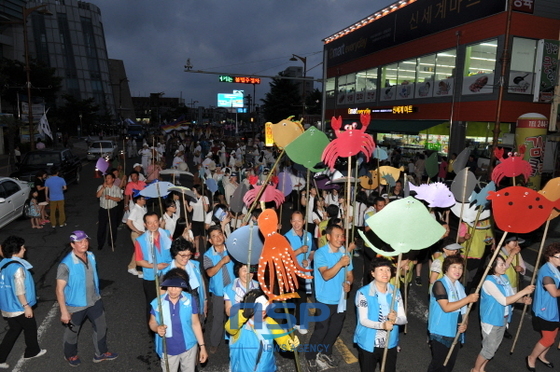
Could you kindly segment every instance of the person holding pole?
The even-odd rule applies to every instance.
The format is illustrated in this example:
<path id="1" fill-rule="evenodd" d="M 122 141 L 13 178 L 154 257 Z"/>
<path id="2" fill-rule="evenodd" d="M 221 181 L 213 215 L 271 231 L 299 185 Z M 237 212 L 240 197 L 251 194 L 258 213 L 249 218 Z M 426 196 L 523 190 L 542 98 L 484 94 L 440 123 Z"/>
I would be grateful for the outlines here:
<path id="1" fill-rule="evenodd" d="M 107 226 L 109 226 L 109 232 L 111 245 L 114 250 L 117 237 L 117 230 L 120 219 L 118 217 L 118 204 L 122 199 L 122 191 L 120 187 L 114 185 L 115 177 L 113 173 L 106 174 L 104 183 L 97 188 L 96 196 L 100 201 L 100 207 L 98 213 L 98 229 L 97 234 L 98 250 L 102 250 L 104 246 L 107 235 Z"/>
<path id="2" fill-rule="evenodd" d="M 355 303 L 358 315 L 358 319 L 354 336 L 354 341 L 358 346 L 358 351 L 360 371 L 372 371 L 379 362 L 381 368 L 384 349 L 387 344 L 387 336 L 390 331 L 389 345 L 385 367 L 385 372 L 396 372 L 397 347 L 399 340 L 399 328 L 394 325 L 404 325 L 407 321 L 402 298 L 399 291 L 395 291 L 395 287 L 388 282 L 394 274 L 395 270 L 392 262 L 385 258 L 376 258 L 371 262 L 370 273 L 373 279 L 369 284 L 359 289 L 356 294 Z M 395 302 L 392 298 L 396 294 Z"/>
<path id="3" fill-rule="evenodd" d="M 554 242 L 546 248 L 543 254 L 546 263 L 540 268 L 537 277 L 536 287 L 532 309 L 534 314 L 532 320 L 534 330 L 541 333 L 541 338 L 534 347 L 531 354 L 526 359 L 527 367 L 529 371 L 534 372 L 537 360 L 549 368 L 554 368 L 553 364 L 546 359 L 546 354 L 555 341 L 558 331 L 560 318 L 558 300 L 560 296 L 560 272 L 558 268 L 560 265 L 560 242 Z"/>
<path id="4" fill-rule="evenodd" d="M 513 311 L 512 304 L 516 302 L 530 304 L 532 298 L 528 296 L 535 290 L 535 285 L 529 285 L 519 292 L 514 291 L 506 274 L 507 264 L 505 259 L 501 256 L 497 256 L 493 262 L 491 268 L 491 275 L 487 276 L 483 284 L 482 289 L 480 308 L 480 312 L 482 340 L 482 349 L 477 358 L 474 367 L 470 372 L 484 372 L 487 364 L 493 357 L 503 339 L 505 331 L 511 319 Z"/>
<path id="5" fill-rule="evenodd" d="M 474 293 L 467 296 L 464 287 L 459 281 L 463 274 L 464 266 L 464 259 L 458 255 L 445 257 L 442 267 L 444 273 L 443 277 L 434 283 L 430 295 L 428 325 L 429 337 L 431 348 L 432 360 L 427 370 L 429 372 L 452 372 L 458 353 L 458 348 L 455 348 L 447 364 L 444 367 L 444 362 L 454 340 L 457 330 L 461 333 L 465 332 L 467 328 L 467 324 L 461 324 L 468 304 L 478 301 L 479 293 Z"/>

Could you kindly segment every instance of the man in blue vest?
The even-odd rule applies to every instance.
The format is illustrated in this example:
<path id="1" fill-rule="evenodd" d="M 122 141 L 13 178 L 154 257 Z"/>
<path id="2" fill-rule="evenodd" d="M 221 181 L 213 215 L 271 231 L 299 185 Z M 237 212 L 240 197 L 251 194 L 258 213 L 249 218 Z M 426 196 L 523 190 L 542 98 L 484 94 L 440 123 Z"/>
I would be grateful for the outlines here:
<path id="1" fill-rule="evenodd" d="M 108 352 L 106 340 L 107 327 L 104 309 L 100 294 L 95 255 L 88 251 L 89 245 L 89 238 L 83 230 L 73 231 L 70 237 L 70 243 L 72 250 L 61 262 L 58 267 L 56 291 L 57 299 L 61 312 L 61 321 L 67 326 L 63 336 L 63 346 L 65 358 L 71 366 L 76 367 L 82 363 L 77 354 L 78 346 L 78 337 L 80 329 L 86 318 L 92 323 L 95 354 L 92 362 L 97 363 L 107 360 L 115 360 L 119 354 Z"/>

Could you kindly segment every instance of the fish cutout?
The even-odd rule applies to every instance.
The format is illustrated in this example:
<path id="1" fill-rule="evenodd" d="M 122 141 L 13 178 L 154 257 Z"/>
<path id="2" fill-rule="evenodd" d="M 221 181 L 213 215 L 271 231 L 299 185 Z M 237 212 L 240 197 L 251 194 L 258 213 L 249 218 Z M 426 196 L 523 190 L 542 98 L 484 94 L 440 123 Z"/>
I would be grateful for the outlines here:
<path id="1" fill-rule="evenodd" d="M 277 188 L 282 192 L 284 196 L 288 196 L 292 191 L 293 190 L 292 185 L 292 180 L 289 173 L 283 172 L 282 172 L 278 174 L 278 184 Z"/>
<path id="2" fill-rule="evenodd" d="M 259 234 L 259 230 L 257 226 L 252 226 L 247 225 L 236 229 L 227 238 L 225 243 L 229 254 L 236 260 L 243 263 L 247 263 L 248 259 L 250 265 L 257 265 L 262 252 L 264 238 Z M 249 257 L 249 243 L 251 243 L 251 254 Z"/>
<path id="3" fill-rule="evenodd" d="M 243 182 L 239 184 L 239 185 L 232 195 L 230 203 L 230 209 L 234 214 L 238 214 L 242 213 L 244 205 L 243 200 L 243 196 L 248 192 L 248 188 L 246 184 Z"/>
<path id="4" fill-rule="evenodd" d="M 377 179 L 377 172 L 372 170 L 372 171 L 367 172 L 370 174 L 365 176 L 359 177 L 360 185 L 362 188 L 370 190 L 376 189 L 379 185 L 379 183 Z"/>
<path id="5" fill-rule="evenodd" d="M 362 231 L 358 231 L 365 243 L 377 253 L 384 256 L 396 256 L 401 253 L 405 253 L 411 250 L 419 250 L 430 246 L 438 241 L 444 235 L 445 230 L 430 214 L 422 202 L 411 197 L 400 199 L 391 202 L 379 212 L 368 218 L 364 221 L 382 241 L 388 244 L 394 249 L 395 253 L 389 253 L 375 248 Z"/>
<path id="6" fill-rule="evenodd" d="M 377 159 L 381 161 L 388 159 L 388 154 L 386 150 L 382 148 L 378 147 L 377 146 L 373 152 L 373 158 Z"/>
<path id="7" fill-rule="evenodd" d="M 495 192 L 489 192 L 488 199 L 492 201 L 492 208 L 496 224 L 501 230 L 519 234 L 532 232 L 540 227 L 550 216 L 551 212 L 555 209 L 560 210 L 560 198 L 555 201 L 551 201 L 541 194 L 529 188 L 518 186 L 511 186 Z"/>
<path id="8" fill-rule="evenodd" d="M 303 165 L 307 169 L 316 172 L 326 169 L 325 165 L 321 163 L 321 157 L 324 150 L 329 143 L 329 140 L 325 133 L 314 127 L 310 127 L 309 129 L 289 143 L 285 148 L 286 153 L 291 160 L 295 163 Z M 322 166 L 317 166 L 320 162 Z"/>
<path id="9" fill-rule="evenodd" d="M 458 174 L 465 168 L 469 158 L 471 151 L 469 148 L 465 148 L 457 157 L 453 163 L 453 170 L 455 174 Z"/>
<path id="10" fill-rule="evenodd" d="M 489 204 L 490 203 L 488 199 L 487 198 L 489 192 L 492 191 L 496 191 L 496 187 L 495 183 L 492 181 L 489 183 L 477 193 L 474 190 L 469 198 L 469 202 L 476 205 L 476 207 L 482 207 L 486 208 Z"/>
<path id="11" fill-rule="evenodd" d="M 214 193 L 218 190 L 218 186 L 216 180 L 212 178 L 208 178 L 205 182 L 206 185 L 208 190 L 212 193 Z"/>
<path id="12" fill-rule="evenodd" d="M 391 188 L 395 186 L 396 182 L 396 181 L 391 174 L 384 174 L 382 177 L 386 182 Z"/>
<path id="13" fill-rule="evenodd" d="M 386 175 L 390 175 L 392 176 L 394 180 L 398 180 L 401 172 L 404 172 L 404 167 L 397 168 L 389 166 L 382 166 L 375 170 L 374 169 L 374 173 L 378 171 L 381 177 L 380 184 L 383 185 L 388 185 L 387 179 L 383 178 Z"/>
<path id="14" fill-rule="evenodd" d="M 439 171 L 438 156 L 438 152 L 434 152 L 426 159 L 425 164 L 425 169 L 427 174 L 429 178 L 431 178 L 437 175 Z"/>
<path id="15" fill-rule="evenodd" d="M 469 168 L 463 168 L 463 170 L 458 173 L 453 180 L 450 188 L 456 200 L 464 203 L 468 202 L 469 197 L 475 189 L 478 182 L 474 174 L 467 169 Z M 465 186 L 465 177 L 466 179 L 466 189 Z"/>
<path id="16" fill-rule="evenodd" d="M 172 187 L 176 186 L 169 182 L 164 181 L 160 182 L 156 180 L 149 184 L 144 189 L 140 191 L 140 195 L 151 198 L 158 198 L 167 196 L 171 192 L 170 188 L 174 188 Z"/>
<path id="17" fill-rule="evenodd" d="M 330 182 L 330 178 L 328 175 L 322 174 L 314 177 L 317 187 L 321 190 L 330 190 L 335 189 L 340 190 L 342 186 L 340 184 L 336 183 L 332 183 Z"/>
<path id="18" fill-rule="evenodd" d="M 110 164 L 105 158 L 101 157 L 97 160 L 96 165 L 96 169 L 102 173 L 102 174 L 106 174 L 107 169 L 109 168 Z"/>
<path id="19" fill-rule="evenodd" d="M 266 125 L 271 124 L 272 131 L 274 143 L 281 149 L 285 148 L 285 147 L 303 133 L 304 133 L 304 129 L 300 121 L 292 120 L 294 116 L 290 116 L 286 119 L 284 119 L 279 122 L 275 124 L 269 123 L 264 124 Z"/>
<path id="20" fill-rule="evenodd" d="M 463 208 L 463 213 L 462 220 L 471 226 L 472 226 L 475 220 L 478 213 L 478 209 L 476 205 L 472 205 L 468 203 L 455 202 L 457 203 L 451 207 L 452 213 L 459 218 L 461 218 L 461 205 Z M 488 219 L 491 215 L 490 209 L 484 209 L 481 213 L 479 217 L 479 221 L 483 220 Z"/>
<path id="21" fill-rule="evenodd" d="M 455 199 L 453 194 L 446 185 L 440 182 L 425 184 L 421 184 L 420 186 L 416 186 L 412 184 L 409 185 L 411 191 L 416 191 L 415 199 L 423 200 L 427 202 L 430 208 L 447 208 L 453 206 L 455 203 Z"/>
<path id="22" fill-rule="evenodd" d="M 538 193 L 544 195 L 548 200 L 554 201 L 560 199 L 560 177 L 558 177 L 548 181 L 545 186 L 542 190 L 538 191 Z M 560 213 L 553 209 L 548 219 L 549 221 L 557 217 Z"/>

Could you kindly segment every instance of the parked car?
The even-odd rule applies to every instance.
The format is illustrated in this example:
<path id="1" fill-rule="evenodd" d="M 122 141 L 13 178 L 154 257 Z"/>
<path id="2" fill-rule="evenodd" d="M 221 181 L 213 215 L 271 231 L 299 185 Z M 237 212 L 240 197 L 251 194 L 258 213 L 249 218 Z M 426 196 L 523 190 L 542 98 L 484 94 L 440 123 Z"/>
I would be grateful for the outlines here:
<path id="1" fill-rule="evenodd" d="M 92 160 L 96 160 L 101 157 L 107 158 L 110 160 L 118 156 L 118 148 L 117 144 L 113 141 L 109 140 L 99 140 L 93 142 L 88 149 L 87 154 L 87 159 L 91 161 Z"/>
<path id="2" fill-rule="evenodd" d="M 29 183 L 8 177 L 0 177 L 0 229 L 17 218 L 25 216 L 25 207 L 29 199 L 30 190 Z"/>
<path id="3" fill-rule="evenodd" d="M 29 182 L 33 182 L 38 171 L 42 170 L 49 173 L 53 167 L 57 167 L 59 171 L 59 176 L 63 177 L 68 184 L 72 182 L 79 183 L 82 166 L 79 158 L 72 153 L 69 149 L 46 149 L 44 150 L 36 150 L 26 153 L 21 162 L 17 167 L 17 171 L 13 172 L 10 177 Z"/>

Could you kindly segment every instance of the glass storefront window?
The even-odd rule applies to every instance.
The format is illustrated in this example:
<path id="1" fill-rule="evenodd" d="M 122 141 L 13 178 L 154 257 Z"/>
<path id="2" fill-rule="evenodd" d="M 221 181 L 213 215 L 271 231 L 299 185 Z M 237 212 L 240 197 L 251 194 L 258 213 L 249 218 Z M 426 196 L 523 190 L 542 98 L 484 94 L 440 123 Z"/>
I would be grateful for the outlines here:
<path id="1" fill-rule="evenodd" d="M 382 70 L 382 87 L 389 87 L 393 86 L 397 84 L 398 63 L 393 63 L 395 64 L 390 64 L 383 67 Z"/>
<path id="2" fill-rule="evenodd" d="M 453 78 L 454 72 L 456 65 L 456 49 L 452 49 L 444 51 L 437 53 L 436 70 L 436 80 L 446 79 Z"/>
<path id="3" fill-rule="evenodd" d="M 378 83 L 378 70 L 377 68 L 373 68 L 366 71 L 366 94 L 365 101 L 368 102 L 373 102 L 376 100 Z"/>
<path id="4" fill-rule="evenodd" d="M 334 78 L 327 78 L 325 86 L 327 99 L 331 99 L 335 97 L 335 88 L 336 78 L 332 77 Z"/>
<path id="5" fill-rule="evenodd" d="M 513 37 L 512 54 L 508 84 L 508 93 L 525 94 L 533 94 L 535 59 L 537 47 L 537 40 L 517 37 Z"/>
<path id="6" fill-rule="evenodd" d="M 347 75 L 346 82 L 346 103 L 349 104 L 353 104 L 355 99 L 356 83 L 356 75 L 357 74 L 354 73 Z"/>
<path id="7" fill-rule="evenodd" d="M 463 85 L 462 90 L 462 94 L 467 95 L 492 93 L 493 90 L 497 51 L 498 47 L 498 43 L 497 39 L 492 39 L 466 47 L 465 63 Z"/>
<path id="8" fill-rule="evenodd" d="M 367 84 L 367 71 L 361 71 L 356 74 L 356 91 L 355 102 L 357 103 L 361 103 L 365 101 L 366 88 Z"/>

